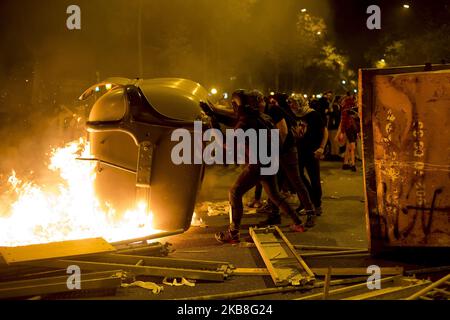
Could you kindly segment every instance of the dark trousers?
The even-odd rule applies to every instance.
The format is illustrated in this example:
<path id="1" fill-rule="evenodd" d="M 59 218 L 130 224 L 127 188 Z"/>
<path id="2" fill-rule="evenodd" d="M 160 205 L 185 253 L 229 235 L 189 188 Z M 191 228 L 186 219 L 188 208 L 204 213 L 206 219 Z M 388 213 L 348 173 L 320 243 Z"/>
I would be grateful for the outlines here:
<path id="1" fill-rule="evenodd" d="M 299 157 L 299 163 L 300 175 L 305 184 L 314 205 L 317 208 L 321 207 L 322 191 L 321 181 L 320 174 L 320 160 L 314 157 L 314 154 L 311 152 L 300 152 Z M 305 174 L 305 169 L 307 173 L 309 178 L 309 180 Z"/>
<path id="2" fill-rule="evenodd" d="M 255 200 L 256 200 L 260 201 L 262 196 L 262 186 L 260 182 L 257 182 L 256 186 L 255 184 L 255 194 L 254 196 Z"/>
<path id="3" fill-rule="evenodd" d="M 231 229 L 239 229 L 243 214 L 243 204 L 242 200 L 245 193 L 255 186 L 259 181 L 270 200 L 285 213 L 291 217 L 295 224 L 300 224 L 301 222 L 295 212 L 284 199 L 282 199 L 278 191 L 275 176 L 265 176 L 260 174 L 260 166 L 258 165 L 247 164 L 229 191 L 229 198 L 232 213 L 230 219 L 231 225 Z"/>
<path id="4" fill-rule="evenodd" d="M 299 158 L 297 149 L 295 147 L 280 155 L 280 166 L 286 178 L 296 193 L 300 202 L 304 206 L 305 210 L 309 211 L 313 211 L 314 207 L 308 190 L 304 183 L 299 170 Z M 274 214 L 278 211 L 275 207 Z"/>

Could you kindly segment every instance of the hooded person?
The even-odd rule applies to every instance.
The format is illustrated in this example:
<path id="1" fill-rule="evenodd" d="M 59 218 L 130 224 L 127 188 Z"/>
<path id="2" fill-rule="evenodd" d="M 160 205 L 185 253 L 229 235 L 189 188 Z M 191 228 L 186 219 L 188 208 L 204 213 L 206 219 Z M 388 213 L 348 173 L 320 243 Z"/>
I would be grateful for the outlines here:
<path id="1" fill-rule="evenodd" d="M 301 125 L 298 127 L 302 128 L 302 137 L 297 140 L 297 144 L 300 174 L 302 179 L 308 190 L 316 211 L 316 215 L 320 216 L 322 213 L 322 191 L 320 173 L 320 160 L 323 156 L 324 151 L 328 138 L 328 131 L 320 113 L 310 107 L 308 102 L 301 94 L 296 94 L 289 97 L 288 101 L 289 105 L 297 120 Z M 305 169 L 308 174 L 309 180 L 305 174 Z M 300 206 L 299 211 L 303 208 Z"/>

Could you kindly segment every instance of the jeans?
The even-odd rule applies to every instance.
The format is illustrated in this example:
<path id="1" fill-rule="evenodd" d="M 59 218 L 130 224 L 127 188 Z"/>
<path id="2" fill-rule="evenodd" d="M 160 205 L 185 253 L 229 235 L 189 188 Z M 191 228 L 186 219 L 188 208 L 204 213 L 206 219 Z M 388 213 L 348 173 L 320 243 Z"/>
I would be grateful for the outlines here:
<path id="1" fill-rule="evenodd" d="M 322 191 L 321 181 L 320 174 L 320 160 L 316 158 L 312 152 L 300 152 L 299 157 L 299 163 L 300 175 L 305 184 L 314 205 L 317 208 L 321 207 Z M 305 177 L 305 169 L 308 174 L 309 180 Z"/>
<path id="2" fill-rule="evenodd" d="M 269 176 L 260 175 L 260 166 L 255 164 L 247 164 L 229 191 L 229 199 L 231 206 L 231 211 L 232 213 L 230 219 L 231 225 L 230 229 L 235 230 L 240 228 L 240 226 L 243 214 L 243 206 L 242 199 L 245 193 L 255 186 L 259 181 L 271 201 L 285 213 L 291 217 L 295 224 L 300 224 L 301 221 L 294 211 L 284 199 L 282 199 L 278 191 L 275 175 Z"/>
<path id="3" fill-rule="evenodd" d="M 286 177 L 292 186 L 297 195 L 299 200 L 304 207 L 306 211 L 313 211 L 314 209 L 313 203 L 310 197 L 310 193 L 304 183 L 299 170 L 299 158 L 297 148 L 293 147 L 286 152 L 280 155 L 280 166 L 284 173 Z M 273 205 L 274 209 L 274 214 L 276 214 L 277 210 Z"/>

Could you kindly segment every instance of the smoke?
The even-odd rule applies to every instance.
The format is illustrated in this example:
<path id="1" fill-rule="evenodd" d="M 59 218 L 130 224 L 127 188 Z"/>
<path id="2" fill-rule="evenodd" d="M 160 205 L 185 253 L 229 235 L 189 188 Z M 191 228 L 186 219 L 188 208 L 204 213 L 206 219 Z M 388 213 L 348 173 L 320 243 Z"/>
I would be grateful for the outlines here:
<path id="1" fill-rule="evenodd" d="M 73 2 L 48 0 L 38 1 L 27 0 L 23 1 L 3 0 L 0 4 L 0 35 L 2 40 L 0 54 L 0 134 L 1 144 L 0 173 L 6 175 L 13 169 L 23 173 L 40 170 L 45 164 L 46 154 L 52 145 L 61 146 L 70 138 L 82 133 L 78 124 L 73 125 L 73 118 L 86 117 L 90 107 L 76 100 L 83 90 L 97 81 L 113 76 L 154 78 L 159 77 L 185 77 L 199 82 L 209 89 L 214 86 L 221 92 L 228 92 L 239 87 L 248 87 L 266 89 L 275 87 L 274 62 L 280 57 L 288 57 L 295 54 L 290 47 L 284 47 L 295 36 L 297 16 L 304 6 L 312 13 L 329 19 L 331 11 L 327 1 L 299 0 L 222 0 L 218 1 L 202 0 L 144 0 L 130 1 L 120 0 L 76 1 L 81 10 L 81 30 L 70 30 L 66 28 L 67 8 Z M 278 70 L 280 90 L 291 89 L 290 75 Z M 287 64 L 282 67 L 287 70 L 291 67 Z"/>

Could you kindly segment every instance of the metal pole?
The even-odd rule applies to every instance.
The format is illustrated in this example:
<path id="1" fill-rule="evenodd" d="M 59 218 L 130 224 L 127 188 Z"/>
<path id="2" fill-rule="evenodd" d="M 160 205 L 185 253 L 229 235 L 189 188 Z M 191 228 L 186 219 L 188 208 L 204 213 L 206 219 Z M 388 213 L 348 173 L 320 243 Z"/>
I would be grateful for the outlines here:
<path id="1" fill-rule="evenodd" d="M 261 289 L 245 291 L 228 293 L 223 294 L 209 295 L 187 298 L 183 298 L 179 300 L 221 300 L 236 299 L 248 297 L 264 295 L 280 293 L 300 291 L 303 290 L 309 290 L 323 287 L 325 282 L 317 282 L 313 285 L 305 286 L 293 286 L 273 288 Z M 330 281 L 330 286 L 335 286 L 355 283 L 359 283 L 367 280 L 367 277 L 360 277 L 356 278 Z"/>
<path id="2" fill-rule="evenodd" d="M 150 235 L 145 237 L 132 239 L 115 242 L 110 245 L 117 246 L 123 245 L 125 244 L 129 244 L 137 242 L 142 242 L 144 241 L 157 239 L 170 236 L 177 235 L 183 233 L 184 233 L 184 229 L 178 229 L 180 230 L 172 231 L 166 231 L 159 233 Z"/>
<path id="3" fill-rule="evenodd" d="M 415 300 L 429 292 L 435 288 L 447 282 L 450 278 L 450 274 L 448 274 L 448 275 L 433 283 L 429 286 L 405 299 L 406 300 Z"/>

